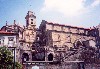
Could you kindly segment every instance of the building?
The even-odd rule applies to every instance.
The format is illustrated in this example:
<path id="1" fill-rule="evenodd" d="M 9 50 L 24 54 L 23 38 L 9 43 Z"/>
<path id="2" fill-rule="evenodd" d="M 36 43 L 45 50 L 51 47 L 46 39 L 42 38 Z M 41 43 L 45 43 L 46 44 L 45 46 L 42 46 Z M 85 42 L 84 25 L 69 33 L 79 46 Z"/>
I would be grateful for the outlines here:
<path id="1" fill-rule="evenodd" d="M 19 43 L 18 38 L 19 38 L 18 34 L 9 32 L 1 31 L 0 32 L 0 46 L 5 46 L 12 47 L 15 43 L 15 45 Z"/>
<path id="2" fill-rule="evenodd" d="M 0 32 L 0 47 L 5 46 L 9 48 L 10 47 L 11 48 L 16 47 L 15 52 L 16 50 L 15 57 L 16 55 L 16 60 L 19 61 L 20 61 L 19 58 L 20 58 L 19 54 L 20 56 L 19 45 L 19 39 L 18 41 L 19 35 L 16 33 L 9 32 L 1 31 Z M 14 51 L 13 50 L 13 52 L 14 52 Z"/>
<path id="3" fill-rule="evenodd" d="M 95 48 L 99 46 L 100 46 L 100 39 L 99 34 L 100 36 L 99 32 L 100 33 L 98 28 L 92 27 L 94 28 L 85 28 L 73 26 L 59 24 L 50 22 L 43 20 L 42 21 L 38 29 L 36 27 L 36 17 L 35 15 L 32 11 L 28 11 L 28 12 L 25 18 L 26 20 L 26 26 L 20 27 L 22 26 L 17 25 L 15 19 L 13 25 L 9 25 L 6 23 L 7 24 L 0 29 L 3 31 L 8 32 L 16 34 L 16 33 L 19 34 L 18 38 L 16 39 L 20 42 L 18 44 L 19 48 L 18 49 L 19 55 L 18 55 L 20 62 L 31 61 L 59 61 L 57 60 L 62 59 L 61 56 L 66 57 L 68 54 L 67 55 L 65 54 L 74 49 L 77 49 L 81 47 L 91 47 Z M 4 42 L 2 37 L 0 37 L 1 45 Z M 9 34 L 5 34 L 6 36 Z M 12 34 L 11 36 L 13 36 Z M 65 58 L 64 60 L 66 60 Z"/>
<path id="4" fill-rule="evenodd" d="M 59 24 L 45 21 L 46 20 L 42 20 L 42 21 L 39 27 L 40 31 L 42 35 L 40 37 L 40 42 L 41 40 L 43 44 L 44 42 L 44 46 L 47 46 L 49 49 L 47 55 L 48 55 L 47 57 L 49 57 L 49 55 L 50 55 L 54 57 L 60 54 L 58 53 L 60 52 L 65 53 L 69 50 L 73 48 L 78 48 L 82 46 L 86 47 L 88 46 L 92 47 L 96 47 L 96 45 L 97 39 L 95 38 L 99 38 L 99 35 L 98 30 L 99 29 L 95 28 L 96 29 L 92 28 L 91 29 L 85 28 L 72 26 Z M 52 60 L 55 60 L 55 58 L 52 58 Z"/>
<path id="5" fill-rule="evenodd" d="M 26 26 L 22 25 L 24 26 L 22 28 L 18 23 L 17 25 L 15 19 L 13 25 L 8 25 L 6 21 L 6 25 L 1 28 L 2 31 L 10 32 L 14 33 L 18 33 L 19 35 L 19 41 L 21 46 L 24 46 L 22 45 L 27 46 L 32 46 L 32 44 L 35 40 L 36 36 L 36 16 L 32 13 L 34 12 L 28 11 L 28 12 L 25 18 L 26 20 Z"/>
<path id="6" fill-rule="evenodd" d="M 19 39 L 22 39 L 23 35 L 22 36 L 23 32 L 23 27 L 22 27 L 18 24 L 16 24 L 16 20 L 15 19 L 12 25 L 8 25 L 8 22 L 6 20 L 6 25 L 1 28 L 2 31 L 10 32 L 14 33 L 18 33 L 19 35 Z"/>
<path id="7" fill-rule="evenodd" d="M 6 32 L 15 33 L 16 35 L 16 32 L 19 36 L 17 39 L 19 40 L 19 44 L 18 44 L 20 51 L 20 56 L 19 54 L 20 58 L 20 61 L 22 61 L 22 57 L 25 55 L 27 55 L 28 56 L 27 59 L 28 57 L 31 61 L 32 57 L 29 57 L 30 54 L 31 56 L 32 45 L 34 41 L 35 43 L 36 39 L 36 29 L 37 31 L 36 26 L 36 17 L 34 13 L 30 11 L 29 10 L 25 18 L 26 20 L 26 26 L 21 27 L 18 23 L 17 25 L 15 19 L 13 25 L 8 25 L 6 21 L 6 25 L 1 28 L 1 30 Z"/>

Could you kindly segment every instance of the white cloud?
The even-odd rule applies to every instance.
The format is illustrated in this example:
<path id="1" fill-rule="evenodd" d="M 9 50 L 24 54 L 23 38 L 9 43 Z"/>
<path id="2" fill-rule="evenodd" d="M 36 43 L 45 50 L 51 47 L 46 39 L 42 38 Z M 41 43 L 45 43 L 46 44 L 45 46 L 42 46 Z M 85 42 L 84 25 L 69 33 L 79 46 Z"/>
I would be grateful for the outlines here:
<path id="1" fill-rule="evenodd" d="M 42 11 L 56 11 L 68 16 L 71 16 L 76 15 L 82 13 L 83 13 L 84 9 L 85 9 L 84 4 L 86 0 L 45 0 L 44 4 L 44 8 L 43 6 Z"/>
<path id="2" fill-rule="evenodd" d="M 94 1 L 91 5 L 92 7 L 96 7 L 96 6 L 100 5 L 100 0 L 94 0 Z"/>
<path id="3" fill-rule="evenodd" d="M 42 6 L 40 14 L 41 14 L 41 18 L 48 21 L 55 22 L 63 24 L 65 24 L 77 26 L 82 26 L 87 27 L 91 26 L 95 25 L 94 26 L 99 22 L 98 20 L 100 19 L 98 19 L 100 8 L 99 10 L 100 0 L 44 0 L 43 6 Z"/>

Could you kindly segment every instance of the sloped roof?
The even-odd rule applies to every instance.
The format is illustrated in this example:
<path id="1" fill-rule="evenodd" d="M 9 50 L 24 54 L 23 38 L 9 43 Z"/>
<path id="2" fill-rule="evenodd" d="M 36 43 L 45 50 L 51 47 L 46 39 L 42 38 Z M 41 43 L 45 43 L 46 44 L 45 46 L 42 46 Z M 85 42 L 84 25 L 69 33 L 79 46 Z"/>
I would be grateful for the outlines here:
<path id="1" fill-rule="evenodd" d="M 0 30 L 0 34 L 9 35 L 17 35 L 19 34 L 15 33 L 3 31 Z"/>
<path id="2" fill-rule="evenodd" d="M 66 26 L 76 28 L 85 29 L 89 30 L 91 28 L 86 28 L 74 26 L 63 24 L 55 23 L 51 22 L 47 22 L 48 24 L 52 24 L 62 26 Z"/>
<path id="3" fill-rule="evenodd" d="M 56 23 L 43 20 L 42 21 L 43 23 L 48 24 L 56 25 L 61 26 L 69 27 L 81 29 L 90 30 L 90 28 L 86 28 L 82 27 L 74 26 L 63 24 Z M 91 27 L 91 29 L 92 29 L 92 28 Z"/>

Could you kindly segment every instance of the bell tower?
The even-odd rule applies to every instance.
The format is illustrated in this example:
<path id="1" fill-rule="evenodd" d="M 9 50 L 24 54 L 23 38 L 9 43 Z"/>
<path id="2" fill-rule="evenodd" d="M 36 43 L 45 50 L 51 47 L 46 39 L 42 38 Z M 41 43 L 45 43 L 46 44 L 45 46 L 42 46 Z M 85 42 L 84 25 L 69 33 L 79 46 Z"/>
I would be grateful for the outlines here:
<path id="1" fill-rule="evenodd" d="M 35 13 L 31 12 L 33 11 L 28 11 L 28 12 L 25 18 L 26 20 L 26 27 L 29 29 L 34 29 L 36 26 L 36 18 Z"/>
<path id="2" fill-rule="evenodd" d="M 35 42 L 36 38 L 36 18 L 35 14 L 31 11 L 28 11 L 28 12 L 25 18 L 26 20 L 26 27 L 24 28 L 23 37 L 23 38 L 25 41 L 24 45 L 28 48 L 31 49 L 29 46 L 32 46 L 33 42 Z"/>

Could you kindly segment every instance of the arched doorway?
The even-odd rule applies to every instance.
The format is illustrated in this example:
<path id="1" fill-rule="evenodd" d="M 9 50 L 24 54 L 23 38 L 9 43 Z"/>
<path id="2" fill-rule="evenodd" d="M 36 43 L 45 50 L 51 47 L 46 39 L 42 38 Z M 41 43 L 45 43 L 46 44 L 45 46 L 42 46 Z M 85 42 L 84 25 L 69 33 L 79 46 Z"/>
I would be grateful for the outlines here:
<path id="1" fill-rule="evenodd" d="M 29 61 L 29 55 L 27 53 L 23 53 L 22 56 L 22 62 Z"/>
<path id="2" fill-rule="evenodd" d="M 53 61 L 53 54 L 51 52 L 48 56 L 48 61 Z"/>

